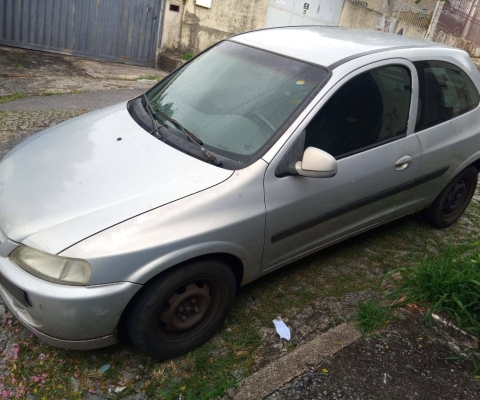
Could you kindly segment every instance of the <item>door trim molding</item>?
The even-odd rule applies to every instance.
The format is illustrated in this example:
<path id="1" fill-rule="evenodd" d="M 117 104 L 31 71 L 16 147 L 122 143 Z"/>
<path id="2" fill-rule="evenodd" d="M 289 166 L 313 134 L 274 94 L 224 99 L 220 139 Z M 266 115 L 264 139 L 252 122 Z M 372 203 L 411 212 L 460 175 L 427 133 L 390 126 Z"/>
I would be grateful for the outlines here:
<path id="1" fill-rule="evenodd" d="M 297 233 L 315 226 L 326 221 L 334 218 L 390 196 L 394 195 L 440 177 L 450 168 L 448 166 L 402 184 L 356 201 L 321 215 L 301 223 L 275 234 L 271 237 L 271 243 L 277 242 Z"/>

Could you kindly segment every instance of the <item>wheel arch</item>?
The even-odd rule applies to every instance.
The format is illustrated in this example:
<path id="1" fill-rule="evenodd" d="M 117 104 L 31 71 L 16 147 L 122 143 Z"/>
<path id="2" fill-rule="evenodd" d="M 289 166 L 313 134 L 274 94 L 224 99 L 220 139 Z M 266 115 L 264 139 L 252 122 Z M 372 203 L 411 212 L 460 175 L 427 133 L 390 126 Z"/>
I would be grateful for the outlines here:
<path id="1" fill-rule="evenodd" d="M 156 268 L 149 268 L 147 273 L 142 275 L 140 283 L 144 285 L 161 275 L 173 269 L 181 268 L 183 266 L 192 262 L 202 260 L 213 259 L 222 261 L 230 267 L 234 273 L 237 284 L 237 287 L 240 287 L 244 278 L 245 270 L 244 263 L 239 255 L 232 252 L 224 251 L 214 251 L 210 252 L 201 252 L 195 255 L 187 253 L 183 254 L 182 256 L 169 258 L 164 264 L 156 265 Z"/>
<path id="2" fill-rule="evenodd" d="M 480 158 L 470 164 L 472 166 L 474 166 L 477 170 L 477 172 L 480 172 Z"/>
<path id="3" fill-rule="evenodd" d="M 196 261 L 213 259 L 225 262 L 232 270 L 235 276 L 237 284 L 237 288 L 240 287 L 243 280 L 244 274 L 244 265 L 241 259 L 233 254 L 220 252 L 216 252 L 193 257 L 189 259 L 172 266 L 164 270 L 150 279 L 153 279 L 160 274 L 169 271 L 174 268 L 180 268 L 184 265 Z"/>

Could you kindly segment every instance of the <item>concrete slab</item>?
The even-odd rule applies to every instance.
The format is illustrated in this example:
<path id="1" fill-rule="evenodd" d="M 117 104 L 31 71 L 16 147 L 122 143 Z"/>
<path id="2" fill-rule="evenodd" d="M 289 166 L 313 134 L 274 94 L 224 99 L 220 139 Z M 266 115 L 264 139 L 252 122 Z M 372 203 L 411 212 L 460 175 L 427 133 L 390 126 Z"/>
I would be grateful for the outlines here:
<path id="1" fill-rule="evenodd" d="M 74 66 L 83 71 L 88 75 L 94 78 L 101 79 L 137 80 L 146 77 L 150 77 L 163 78 L 167 73 L 161 70 L 153 68 L 143 67 L 117 63 L 84 59 L 80 58 L 76 59 L 72 57 L 71 61 Z"/>
<path id="2" fill-rule="evenodd" d="M 157 69 L 103 61 L 98 61 L 75 56 L 22 49 L 4 46 L 0 46 L 0 96 L 10 95 L 14 93 L 20 93 L 24 95 L 33 95 L 45 93 L 65 93 L 81 91 L 89 91 L 119 89 L 147 89 L 168 74 L 167 72 Z"/>
<path id="3" fill-rule="evenodd" d="M 268 365 L 264 368 L 245 379 L 239 391 L 235 396 L 235 400 L 258 400 L 267 396 L 286 383 L 315 366 L 357 340 L 361 337 L 360 332 L 351 323 L 347 323 L 335 327 L 280 359 Z"/>
<path id="4" fill-rule="evenodd" d="M 125 101 L 132 99 L 143 93 L 146 90 L 142 88 L 140 89 L 125 89 L 109 90 L 90 92 L 86 92 L 78 94 L 66 94 L 51 96 L 33 96 L 2 104 L 0 104 L 0 110 L 9 111 L 32 112 L 46 110 L 63 110 L 86 109 L 99 109 Z"/>

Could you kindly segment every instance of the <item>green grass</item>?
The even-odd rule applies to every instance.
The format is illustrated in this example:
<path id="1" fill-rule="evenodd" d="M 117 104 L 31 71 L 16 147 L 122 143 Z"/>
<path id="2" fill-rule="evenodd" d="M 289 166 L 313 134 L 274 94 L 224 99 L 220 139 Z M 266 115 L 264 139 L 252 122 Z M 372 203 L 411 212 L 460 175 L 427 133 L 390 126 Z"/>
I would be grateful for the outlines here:
<path id="1" fill-rule="evenodd" d="M 357 322 L 357 325 L 363 335 L 368 335 L 382 327 L 385 326 L 392 317 L 392 309 L 389 307 L 383 307 L 379 302 L 369 301 L 362 302 L 357 302 L 357 310 L 355 315 L 353 319 Z"/>
<path id="2" fill-rule="evenodd" d="M 18 92 L 16 92 L 11 95 L 1 96 L 0 97 L 0 104 L 6 103 L 12 101 L 17 100 L 24 97 L 24 95 Z"/>
<path id="3" fill-rule="evenodd" d="M 187 61 L 194 57 L 194 54 L 190 53 L 186 53 L 182 55 L 182 58 Z"/>
<path id="4" fill-rule="evenodd" d="M 432 313 L 443 312 L 453 319 L 459 328 L 479 336 L 480 332 L 480 256 L 461 258 L 458 253 L 456 258 L 452 246 L 449 246 L 442 260 L 436 260 L 426 256 L 421 263 L 408 268 L 401 268 L 388 273 L 386 278 L 395 272 L 400 273 L 403 283 L 388 296 L 393 299 L 403 299 L 395 305 L 399 306 L 411 303 L 415 303 L 429 308 L 428 319 L 432 322 Z"/>
<path id="5" fill-rule="evenodd" d="M 22 67 L 22 64 L 18 62 L 15 62 L 11 64 L 11 66 L 17 68 Z"/>

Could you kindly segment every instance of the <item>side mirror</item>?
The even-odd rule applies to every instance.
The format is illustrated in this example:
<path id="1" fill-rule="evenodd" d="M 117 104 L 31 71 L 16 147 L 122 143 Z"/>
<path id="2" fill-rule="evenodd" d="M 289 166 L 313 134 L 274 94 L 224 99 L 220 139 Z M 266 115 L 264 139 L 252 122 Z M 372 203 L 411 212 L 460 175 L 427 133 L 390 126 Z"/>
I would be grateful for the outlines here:
<path id="1" fill-rule="evenodd" d="M 302 161 L 298 161 L 295 165 L 295 169 L 300 176 L 316 178 L 326 178 L 335 176 L 337 172 L 337 160 L 330 154 L 324 151 L 314 147 L 308 147 L 304 152 Z"/>

